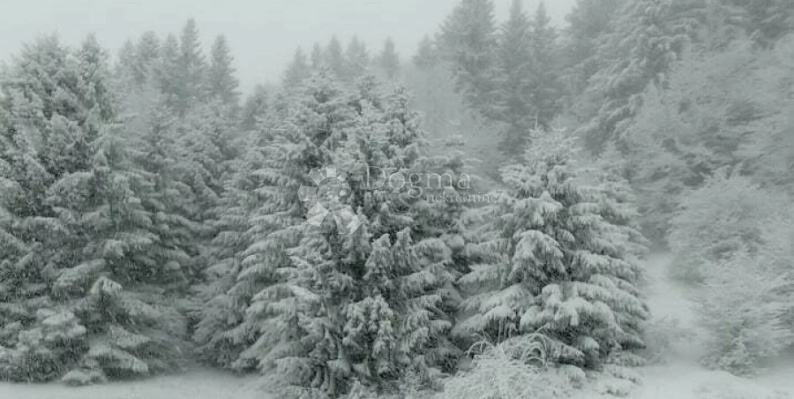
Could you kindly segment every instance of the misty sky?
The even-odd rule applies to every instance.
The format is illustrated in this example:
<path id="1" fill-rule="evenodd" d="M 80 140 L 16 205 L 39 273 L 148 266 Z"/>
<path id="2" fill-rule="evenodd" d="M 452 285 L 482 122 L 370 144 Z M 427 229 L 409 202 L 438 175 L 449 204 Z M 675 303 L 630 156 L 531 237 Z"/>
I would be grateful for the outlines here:
<path id="1" fill-rule="evenodd" d="M 413 54 L 417 42 L 426 34 L 433 34 L 458 0 L 0 0 L 0 60 L 5 60 L 20 50 L 22 44 L 42 34 L 58 33 L 66 44 L 77 44 L 88 33 L 95 33 L 99 41 L 114 54 L 125 40 L 149 30 L 162 34 L 179 31 L 186 18 L 195 17 L 206 49 L 215 35 L 225 34 L 235 55 L 235 64 L 244 92 L 257 83 L 277 81 L 298 45 L 308 52 L 315 41 L 326 41 L 334 33 L 345 43 L 355 34 L 369 45 L 371 54 L 377 51 L 387 36 L 393 37 L 403 61 Z M 546 0 L 547 9 L 555 24 L 560 25 L 576 0 Z M 495 0 L 498 20 L 504 19 L 511 0 Z M 523 0 L 528 11 L 534 12 L 540 0 Z"/>

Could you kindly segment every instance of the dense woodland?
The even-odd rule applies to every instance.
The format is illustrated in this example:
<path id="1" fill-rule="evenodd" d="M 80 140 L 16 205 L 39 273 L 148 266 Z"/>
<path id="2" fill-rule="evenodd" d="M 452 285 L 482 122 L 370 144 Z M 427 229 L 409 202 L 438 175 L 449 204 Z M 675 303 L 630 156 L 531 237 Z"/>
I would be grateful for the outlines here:
<path id="1" fill-rule="evenodd" d="M 552 26 L 543 6 L 527 11 L 515 0 L 506 19 L 495 20 L 493 0 L 461 0 L 412 55 L 398 54 L 391 39 L 371 50 L 361 38 L 317 38 L 323 42 L 297 50 L 279 85 L 258 86 L 242 99 L 235 73 L 232 46 L 223 36 L 201 44 L 198 23 L 189 19 L 178 33 L 143 32 L 112 55 L 91 36 L 73 48 L 48 35 L 24 45 L 0 72 L 0 380 L 65 382 L 78 385 L 172 372 L 195 362 L 260 375 L 270 390 L 286 397 L 361 397 L 390 394 L 407 396 L 444 390 L 457 398 L 474 397 L 465 385 L 493 369 L 494 352 L 507 357 L 506 373 L 518 363 L 533 371 L 525 380 L 537 397 L 551 397 L 599 373 L 632 380 L 632 368 L 653 361 L 663 348 L 645 302 L 643 259 L 651 250 L 670 251 L 675 258 L 675 277 L 698 288 L 703 324 L 712 334 L 704 364 L 740 375 L 751 374 L 794 344 L 794 119 L 794 3 L 787 0 L 579 0 L 562 29 Z"/>

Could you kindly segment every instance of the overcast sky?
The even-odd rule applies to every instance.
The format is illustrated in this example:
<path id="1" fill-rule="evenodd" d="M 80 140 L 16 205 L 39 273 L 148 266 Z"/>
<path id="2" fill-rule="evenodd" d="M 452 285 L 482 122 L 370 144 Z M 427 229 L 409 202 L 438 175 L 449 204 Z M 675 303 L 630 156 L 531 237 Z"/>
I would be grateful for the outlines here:
<path id="1" fill-rule="evenodd" d="M 334 33 L 345 44 L 354 34 L 365 40 L 373 54 L 389 35 L 393 38 L 403 59 L 413 54 L 417 42 L 426 34 L 433 34 L 445 17 L 459 0 L 0 0 L 0 61 L 19 51 L 21 44 L 43 34 L 56 33 L 68 44 L 76 44 L 89 33 L 95 33 L 99 41 L 114 54 L 125 40 L 150 30 L 163 34 L 170 32 L 177 33 L 187 18 L 195 18 L 206 48 L 217 33 L 226 35 L 235 57 L 235 66 L 245 92 L 256 83 L 276 81 L 299 44 L 308 52 L 315 41 L 326 41 Z M 575 0 L 546 0 L 546 5 L 554 24 L 561 25 Z M 502 20 L 507 13 L 510 0 L 495 0 L 498 18 Z M 524 0 L 525 7 L 533 13 L 539 0 Z"/>

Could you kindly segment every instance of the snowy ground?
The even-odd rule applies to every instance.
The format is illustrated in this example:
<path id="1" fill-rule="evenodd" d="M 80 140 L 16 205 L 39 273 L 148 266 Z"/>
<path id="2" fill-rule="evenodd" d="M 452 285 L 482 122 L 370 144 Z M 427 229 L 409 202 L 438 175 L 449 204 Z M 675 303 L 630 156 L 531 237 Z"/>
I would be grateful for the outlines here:
<path id="1" fill-rule="evenodd" d="M 672 282 L 667 275 L 670 257 L 658 256 L 650 259 L 648 266 L 650 289 L 648 300 L 654 318 L 677 319 L 682 327 L 695 332 L 690 338 L 674 345 L 669 360 L 663 364 L 644 367 L 639 371 L 643 377 L 643 384 L 628 395 L 630 399 L 794 399 L 794 359 L 779 366 L 753 379 L 740 378 L 724 372 L 707 370 L 696 362 L 702 350 L 703 332 L 698 328 L 691 298 L 686 288 Z M 18 384 L 0 383 L 0 399 L 255 399 L 267 399 L 268 395 L 259 390 L 255 377 L 238 377 L 227 373 L 202 369 L 196 369 L 177 375 L 157 377 L 138 381 L 120 382 L 77 388 L 66 387 L 59 383 L 43 384 Z M 580 392 L 576 399 L 589 399 L 610 397 Z"/>
<path id="2" fill-rule="evenodd" d="M 118 382 L 82 387 L 67 387 L 60 383 L 38 384 L 20 384 L 0 383 L 0 399 L 255 399 L 266 399 L 269 397 L 258 389 L 255 377 L 238 377 L 228 373 L 202 369 L 195 369 L 176 375 L 155 377 L 137 381 Z"/>
<path id="3" fill-rule="evenodd" d="M 670 261 L 669 256 L 656 256 L 649 260 L 647 269 L 650 281 L 650 290 L 648 301 L 654 318 L 679 319 L 680 326 L 693 332 L 691 338 L 674 345 L 669 361 L 663 364 L 645 367 L 640 371 L 644 377 L 643 385 L 628 397 L 632 399 L 775 399 L 794 398 L 794 361 L 781 363 L 779 366 L 752 379 L 740 378 L 725 372 L 709 370 L 698 364 L 697 360 L 702 352 L 703 331 L 697 325 L 690 293 L 687 289 L 670 280 L 667 271 Z"/>

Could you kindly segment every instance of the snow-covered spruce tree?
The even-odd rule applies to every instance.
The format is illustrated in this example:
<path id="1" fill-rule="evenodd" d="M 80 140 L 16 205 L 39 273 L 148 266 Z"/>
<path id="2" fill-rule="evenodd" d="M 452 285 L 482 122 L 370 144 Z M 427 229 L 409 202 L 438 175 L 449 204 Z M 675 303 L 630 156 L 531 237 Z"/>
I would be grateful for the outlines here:
<path id="1" fill-rule="evenodd" d="M 660 85 L 664 83 L 669 68 L 682 52 L 685 46 L 696 33 L 703 10 L 703 2 L 687 0 L 637 0 L 625 2 L 618 10 L 612 24 L 616 28 L 608 30 L 599 38 L 595 58 L 601 67 L 589 78 L 589 87 L 581 98 L 582 104 L 577 105 L 590 121 L 578 130 L 586 137 L 588 148 L 598 150 L 610 140 L 622 139 L 626 125 L 642 105 L 641 94 L 651 84 Z"/>
<path id="2" fill-rule="evenodd" d="M 556 55 L 556 48 L 557 34 L 546 11 L 545 3 L 541 1 L 533 17 L 529 41 L 532 62 L 531 67 L 533 78 L 530 100 L 534 109 L 533 115 L 534 125 L 543 128 L 548 128 L 561 107 L 560 102 L 563 92 L 559 74 L 559 61 Z"/>
<path id="3" fill-rule="evenodd" d="M 155 67 L 160 55 L 160 40 L 155 32 L 151 31 L 147 31 L 141 35 L 135 46 L 135 58 L 132 65 L 136 82 L 140 85 L 151 81 L 153 77 Z"/>
<path id="4" fill-rule="evenodd" d="M 232 64 L 233 58 L 225 37 L 222 35 L 218 35 L 213 43 L 210 55 L 210 62 L 207 71 L 207 84 L 208 95 L 210 99 L 216 99 L 225 105 L 234 108 L 238 106 L 239 96 L 238 89 L 239 83 L 234 74 L 235 70 Z"/>
<path id="5" fill-rule="evenodd" d="M 194 338 L 210 362 L 237 369 L 249 369 L 257 366 L 259 353 L 270 350 L 288 333 L 284 324 L 273 318 L 274 310 L 284 296 L 285 286 L 276 284 L 284 279 L 277 273 L 290 261 L 284 250 L 295 245 L 298 235 L 293 231 L 303 218 L 297 189 L 309 181 L 308 171 L 327 161 L 325 138 L 339 124 L 348 124 L 354 116 L 347 106 L 341 89 L 326 75 L 320 74 L 311 78 L 312 83 L 305 88 L 291 89 L 294 103 L 291 114 L 281 115 L 286 121 L 273 122 L 268 119 L 260 119 L 249 143 L 245 156 L 235 164 L 236 172 L 226 187 L 215 227 L 219 232 L 213 241 L 207 272 L 208 283 L 200 289 L 200 298 L 203 304 L 197 315 L 199 320 Z"/>
<path id="6" fill-rule="evenodd" d="M 394 42 L 391 38 L 387 38 L 385 42 L 382 50 L 377 59 L 378 66 L 382 71 L 387 79 L 394 79 L 397 77 L 400 70 L 400 63 L 399 56 L 396 51 Z"/>
<path id="7" fill-rule="evenodd" d="M 443 58 L 449 62 L 456 82 L 456 90 L 463 95 L 469 106 L 480 112 L 487 111 L 490 103 L 494 84 L 493 78 L 494 54 L 497 47 L 496 30 L 494 19 L 493 2 L 489 0 L 462 0 L 444 22 L 437 38 L 438 47 Z"/>
<path id="8" fill-rule="evenodd" d="M 0 109 L 0 178 L 3 194 L 0 199 L 0 234 L 4 235 L 0 249 L 3 305 L 0 314 L 2 321 L 0 345 L 7 347 L 0 356 L 0 378 L 19 380 L 39 380 L 57 377 L 61 360 L 69 355 L 72 346 L 53 335 L 46 335 L 63 345 L 59 348 L 47 347 L 35 339 L 42 331 L 34 326 L 41 320 L 36 310 L 52 306 L 48 294 L 46 265 L 48 260 L 46 244 L 49 238 L 59 232 L 45 218 L 53 213 L 44 201 L 47 189 L 67 168 L 84 163 L 79 156 L 69 159 L 86 144 L 71 134 L 72 128 L 87 123 L 88 117 L 84 100 L 89 93 L 79 91 L 91 87 L 80 80 L 89 75 L 90 67 L 79 74 L 81 62 L 52 35 L 28 45 L 2 75 Z M 55 323 L 49 332 L 64 333 L 73 326 L 72 319 L 68 325 Z"/>
<path id="9" fill-rule="evenodd" d="M 596 55 L 598 41 L 614 27 L 613 20 L 619 15 L 618 11 L 627 0 L 578 0 L 566 17 L 569 26 L 562 32 L 565 39 L 563 50 L 565 60 L 564 79 L 569 93 L 579 94 L 585 89 L 589 78 L 598 71 L 599 65 Z"/>
<path id="10" fill-rule="evenodd" d="M 289 394 L 315 394 L 337 396 L 346 392 L 354 381 L 385 389 L 410 370 L 422 375 L 426 382 L 432 380 L 434 369 L 455 353 L 444 337 L 451 324 L 443 311 L 444 289 L 450 289 L 453 276 L 446 270 L 451 262 L 451 252 L 436 230 L 422 231 L 412 216 L 417 198 L 410 185 L 388 186 L 391 173 L 410 173 L 419 158 L 417 117 L 407 110 L 404 92 L 385 96 L 371 80 L 365 80 L 350 92 L 321 77 L 315 77 L 307 87 L 281 135 L 281 152 L 289 165 L 293 175 L 273 180 L 273 187 L 262 192 L 290 194 L 283 198 L 295 201 L 299 192 L 296 183 L 318 190 L 315 196 L 302 189 L 303 206 L 297 209 L 299 221 L 277 229 L 278 223 L 295 214 L 272 209 L 278 202 L 257 209 L 258 236 L 244 254 L 235 285 L 244 288 L 269 279 L 274 280 L 254 295 L 238 330 L 256 326 L 257 342 L 241 354 L 237 366 L 256 364 Z M 231 304 L 243 296 L 231 289 L 226 295 Z M 279 250 L 295 239 L 288 251 Z M 280 176 L 272 171 L 261 174 Z"/>
<path id="11" fill-rule="evenodd" d="M 506 126 L 499 146 L 507 153 L 520 154 L 521 150 L 526 147 L 529 129 L 535 125 L 535 106 L 530 100 L 533 95 L 531 91 L 533 87 L 533 62 L 529 39 L 531 32 L 531 22 L 522 9 L 522 2 L 518 0 L 513 0 L 508 20 L 502 25 L 498 39 L 498 48 L 496 53 L 497 83 L 497 88 L 494 95 L 493 109 L 489 111 L 489 117 L 504 122 Z"/>
<path id="12" fill-rule="evenodd" d="M 415 54 L 412 59 L 414 66 L 421 70 L 424 70 L 435 67 L 439 61 L 439 54 L 436 45 L 429 35 L 425 35 L 419 43 Z"/>
<path id="13" fill-rule="evenodd" d="M 149 189 L 141 198 L 144 209 L 151 214 L 152 222 L 151 230 L 158 236 L 157 252 L 152 254 L 169 269 L 173 272 L 175 287 L 186 288 L 188 280 L 196 280 L 200 274 L 195 261 L 199 254 L 200 243 L 197 239 L 202 232 L 202 225 L 190 218 L 196 214 L 196 205 L 192 198 L 192 188 L 179 179 L 187 174 L 186 166 L 178 156 L 175 127 L 176 121 L 171 117 L 163 99 L 157 92 L 146 91 L 135 109 L 126 109 L 134 113 L 124 122 L 124 136 L 128 157 L 149 184 Z"/>
<path id="14" fill-rule="evenodd" d="M 590 160 L 583 159 L 579 162 L 586 162 L 589 166 L 579 173 L 574 182 L 580 184 L 589 185 L 606 194 L 599 197 L 600 201 L 605 202 L 603 209 L 608 210 L 602 215 L 611 223 L 621 226 L 630 227 L 626 231 L 628 240 L 626 249 L 628 253 L 638 257 L 646 255 L 651 241 L 643 235 L 640 222 L 641 213 L 637 207 L 638 200 L 627 177 L 629 164 L 613 145 L 608 145 L 597 158 Z"/>
<path id="15" fill-rule="evenodd" d="M 118 65 L 116 79 L 119 83 L 120 105 L 128 132 L 125 136 L 132 138 L 133 156 L 143 169 L 156 180 L 155 198 L 145 200 L 145 206 L 155 214 L 177 223 L 160 232 L 171 237 L 165 247 L 188 254 L 190 262 L 182 262 L 184 275 L 192 280 L 198 279 L 206 265 L 206 255 L 197 250 L 206 246 L 215 234 L 213 226 L 225 180 L 230 176 L 229 162 L 238 156 L 240 143 L 235 133 L 237 129 L 238 100 L 237 85 L 228 45 L 221 35 L 213 44 L 209 62 L 205 62 L 194 21 L 189 20 L 183 30 L 179 42 L 174 35 L 169 35 L 162 45 L 145 44 L 153 41 L 143 38 L 131 57 L 135 59 L 141 58 L 150 77 L 141 84 L 129 84 L 129 66 Z M 154 162 L 149 162 L 145 156 L 154 156 Z M 164 227 L 168 224 L 157 223 Z"/>
<path id="16" fill-rule="evenodd" d="M 42 208 L 22 226 L 38 227 L 37 245 L 30 248 L 40 253 L 42 262 L 40 267 L 28 260 L 31 280 L 39 273 L 49 298 L 39 303 L 33 320 L 21 324 L 13 347 L 3 353 L 5 377 L 19 380 L 47 380 L 64 376 L 70 382 L 85 383 L 116 375 L 141 374 L 166 367 L 170 359 L 176 359 L 174 342 L 166 343 L 167 337 L 180 337 L 184 326 L 179 315 L 166 307 L 148 303 L 157 301 L 162 291 L 154 286 L 162 281 L 170 281 L 172 272 L 159 256 L 159 237 L 152 230 L 151 216 L 142 205 L 141 197 L 150 190 L 138 170 L 128 162 L 111 124 L 114 117 L 113 102 L 109 94 L 104 52 L 91 37 L 77 51 L 69 51 L 48 38 L 27 49 L 20 62 L 11 72 L 16 79 L 8 87 L 17 104 L 26 104 L 20 100 L 38 98 L 33 104 L 40 112 L 21 114 L 12 111 L 14 127 L 42 144 L 38 157 L 52 180 L 37 194 Z M 38 73 L 26 75 L 29 67 Z M 153 288 L 144 290 L 149 282 Z"/>
<path id="17" fill-rule="evenodd" d="M 179 359 L 179 339 L 184 336 L 185 322 L 164 297 L 169 283 L 184 281 L 183 266 L 188 260 L 179 248 L 172 248 L 172 238 L 160 235 L 177 225 L 146 208 L 147 202 L 156 198 L 151 193 L 153 188 L 142 171 L 130 160 L 113 122 L 112 103 L 108 92 L 96 89 L 104 87 L 107 77 L 104 51 L 89 39 L 77 53 L 80 73 L 86 89 L 85 105 L 90 116 L 76 135 L 86 142 L 79 158 L 91 160 L 89 164 L 64 173 L 48 190 L 46 200 L 56 213 L 51 222 L 64 234 L 50 240 L 46 245 L 58 253 L 48 266 L 52 268 L 51 296 L 57 302 L 52 315 L 42 321 L 46 328 L 50 319 L 67 319 L 71 312 L 85 329 L 85 353 L 72 358 L 74 368 L 63 377 L 66 382 L 81 384 L 110 377 L 143 374 L 168 369 Z M 173 224 L 163 228 L 164 223 Z"/>
<path id="18" fill-rule="evenodd" d="M 199 298 L 201 305 L 196 313 L 198 323 L 193 337 L 203 357 L 213 363 L 236 369 L 251 369 L 257 365 L 247 357 L 241 359 L 240 354 L 259 339 L 267 343 L 269 338 L 260 338 L 260 335 L 276 334 L 280 331 L 262 327 L 259 317 L 247 317 L 246 312 L 253 297 L 279 280 L 276 272 L 287 260 L 284 248 L 294 245 L 297 235 L 289 233 L 289 227 L 299 223 L 301 214 L 297 194 L 300 158 L 291 158 L 297 153 L 296 144 L 273 131 L 268 123 L 261 123 L 244 156 L 234 164 L 235 173 L 227 182 L 219 206 L 220 211 L 213 225 L 218 232 L 210 246 L 209 265 L 206 271 L 207 283 L 199 288 Z"/>
<path id="19" fill-rule="evenodd" d="M 175 85 L 176 93 L 175 109 L 182 115 L 195 104 L 206 98 L 208 90 L 206 79 L 207 63 L 201 47 L 198 29 L 194 19 L 190 18 L 184 25 L 179 38 L 178 56 L 176 60 L 176 69 L 175 80 L 171 83 Z"/>
<path id="20" fill-rule="evenodd" d="M 249 132 L 255 128 L 259 119 L 264 117 L 267 113 L 269 104 L 268 103 L 268 92 L 263 85 L 257 85 L 246 99 L 241 110 L 240 121 L 240 127 L 243 132 Z"/>
<path id="21" fill-rule="evenodd" d="M 222 103 L 220 100 L 215 99 L 193 105 L 183 117 L 175 121 L 174 128 L 178 136 L 175 141 L 176 157 L 176 171 L 178 181 L 189 188 L 188 200 L 190 213 L 184 216 L 199 224 L 194 239 L 202 246 L 210 241 L 217 232 L 213 225 L 218 216 L 220 201 L 224 188 L 224 182 L 231 177 L 233 160 L 237 158 L 243 143 L 236 135 L 237 129 L 234 113 L 235 106 Z M 194 263 L 194 272 L 199 274 L 206 264 L 206 257 L 203 253 Z"/>
<path id="22" fill-rule="evenodd" d="M 179 42 L 177 38 L 174 34 L 168 34 L 165 38 L 160 48 L 159 57 L 153 68 L 155 79 L 157 86 L 163 94 L 169 106 L 173 109 L 177 109 L 181 94 L 179 81 L 180 75 L 180 69 L 179 64 L 180 60 L 179 53 Z"/>
<path id="23" fill-rule="evenodd" d="M 345 52 L 346 71 L 350 80 L 354 80 L 363 76 L 369 68 L 370 64 L 370 56 L 365 43 L 354 36 L 353 36 L 347 46 Z"/>
<path id="24" fill-rule="evenodd" d="M 299 87 L 302 82 L 309 77 L 311 71 L 305 55 L 300 47 L 296 49 L 291 62 L 284 73 L 282 80 L 282 85 L 287 89 Z"/>
<path id="25" fill-rule="evenodd" d="M 334 75 L 337 79 L 344 79 L 348 76 L 347 71 L 347 67 L 344 56 L 341 43 L 337 37 L 333 36 L 329 41 L 327 45 L 322 52 L 322 62 Z"/>
<path id="26" fill-rule="evenodd" d="M 155 32 L 149 31 L 141 35 L 137 41 L 127 40 L 118 53 L 118 61 L 114 69 L 114 73 L 117 84 L 123 86 L 127 90 L 144 87 L 148 84 L 152 84 L 155 77 L 155 68 L 160 57 L 161 47 L 160 40 Z"/>
<path id="27" fill-rule="evenodd" d="M 461 277 L 460 282 L 471 293 L 463 302 L 463 312 L 470 315 L 456 326 L 456 332 L 464 337 L 479 334 L 496 342 L 520 335 L 536 333 L 545 346 L 547 356 L 554 362 L 590 368 L 598 367 L 615 354 L 639 362 L 628 352 L 642 346 L 641 322 L 647 318 L 648 310 L 641 298 L 638 286 L 642 274 L 635 257 L 637 245 L 633 238 L 639 233 L 615 216 L 622 212 L 606 199 L 612 193 L 579 183 L 575 177 L 583 171 L 573 160 L 574 147 L 573 138 L 558 130 L 537 135 L 526 155 L 525 163 L 504 168 L 503 177 L 508 187 L 491 208 L 493 220 L 490 233 L 483 236 L 482 242 L 471 244 L 471 252 L 476 254 L 491 253 L 490 257 L 480 256 L 484 263 L 471 266 L 471 272 Z"/>
<path id="28" fill-rule="evenodd" d="M 57 213 L 52 223 L 64 233 L 48 244 L 59 253 L 51 262 L 53 277 L 51 294 L 57 303 L 52 315 L 42 321 L 45 326 L 51 318 L 59 319 L 74 314 L 84 329 L 82 345 L 88 350 L 72 358 L 73 363 L 64 365 L 72 370 L 63 377 L 66 382 L 80 384 L 103 380 L 108 377 L 143 375 L 172 368 L 179 357 L 178 339 L 185 334 L 185 320 L 166 302 L 163 281 L 179 281 L 182 271 L 162 256 L 166 250 L 160 246 L 159 236 L 153 231 L 153 215 L 142 206 L 142 194 L 151 190 L 141 174 L 126 159 L 120 143 L 108 130 L 92 143 L 93 164 L 89 167 L 65 175 L 48 190 L 47 201 Z"/>
<path id="29" fill-rule="evenodd" d="M 2 93 L 0 100 L 0 379 L 14 378 L 11 359 L 6 349 L 16 346 L 19 333 L 35 321 L 35 310 L 47 305 L 46 286 L 41 273 L 45 258 L 41 257 L 40 240 L 45 232 L 44 227 L 35 223 L 36 217 L 46 209 L 43 203 L 44 193 L 52 178 L 41 163 L 33 144 L 29 136 L 37 126 L 26 121 L 31 115 L 42 115 L 36 111 L 41 102 L 32 102 L 36 97 L 17 88 L 8 75 L 4 74 L 0 86 Z"/>

